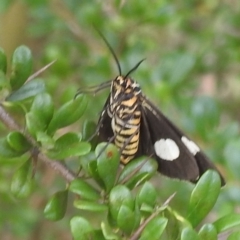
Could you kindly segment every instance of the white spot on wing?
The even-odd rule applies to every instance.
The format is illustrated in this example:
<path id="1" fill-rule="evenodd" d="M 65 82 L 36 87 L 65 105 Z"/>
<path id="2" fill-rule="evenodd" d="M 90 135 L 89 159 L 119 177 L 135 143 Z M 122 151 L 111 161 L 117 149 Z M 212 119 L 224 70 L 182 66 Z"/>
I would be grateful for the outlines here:
<path id="1" fill-rule="evenodd" d="M 174 140 L 167 138 L 169 139 L 160 139 L 160 140 L 155 142 L 154 147 L 157 157 L 158 155 L 161 159 L 165 160 L 172 161 L 178 158 L 180 154 L 180 151 L 177 145 Z"/>
<path id="2" fill-rule="evenodd" d="M 181 139 L 184 144 L 188 149 L 194 156 L 200 151 L 200 149 L 195 143 L 184 136 L 181 138 Z"/>

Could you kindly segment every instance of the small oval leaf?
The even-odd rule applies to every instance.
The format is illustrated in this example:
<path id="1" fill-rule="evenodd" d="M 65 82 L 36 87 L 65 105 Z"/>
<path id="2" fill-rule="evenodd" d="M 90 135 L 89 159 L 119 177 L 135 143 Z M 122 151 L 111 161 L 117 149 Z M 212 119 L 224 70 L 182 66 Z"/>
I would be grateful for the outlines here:
<path id="1" fill-rule="evenodd" d="M 83 139 L 86 140 L 87 140 L 93 136 L 96 131 L 96 124 L 95 122 L 86 120 L 85 122 L 84 120 L 82 131 Z"/>
<path id="2" fill-rule="evenodd" d="M 120 240 L 120 238 L 115 232 L 114 234 L 114 230 L 109 226 L 108 222 L 102 222 L 101 224 L 101 228 L 104 236 L 106 240 Z"/>
<path id="3" fill-rule="evenodd" d="M 97 170 L 99 174 L 105 185 L 107 192 L 114 186 L 120 161 L 120 155 L 118 150 L 115 145 L 107 143 L 100 143 L 96 148 L 95 152 L 97 159 Z"/>
<path id="4" fill-rule="evenodd" d="M 27 47 L 23 45 L 16 48 L 16 49 L 13 54 L 12 59 L 12 66 L 10 79 L 10 83 L 13 90 L 15 90 L 21 87 L 30 75 L 32 70 L 32 57 L 31 50 Z"/>
<path id="5" fill-rule="evenodd" d="M 151 178 L 156 172 L 158 168 L 158 164 L 157 164 L 156 160 L 152 159 L 148 157 L 141 157 L 133 160 L 125 166 L 121 173 L 119 178 L 119 182 L 123 183 L 131 189 L 138 185 L 139 185 L 144 182 Z"/>
<path id="6" fill-rule="evenodd" d="M 238 232 L 234 232 L 229 235 L 227 239 L 228 240 L 236 240 L 240 239 L 240 231 L 236 231 Z"/>
<path id="7" fill-rule="evenodd" d="M 17 151 L 10 146 L 6 138 L 1 138 L 0 141 L 0 156 L 7 158 L 11 158 L 21 156 L 22 154 L 21 152 Z"/>
<path id="8" fill-rule="evenodd" d="M 227 230 L 231 230 L 230 229 L 235 227 L 238 226 L 240 227 L 240 215 L 236 213 L 230 213 L 220 218 L 216 221 L 213 224 L 217 230 L 218 233 L 220 233 Z"/>
<path id="9" fill-rule="evenodd" d="M 128 207 L 124 205 L 122 205 L 119 210 L 119 212 L 117 218 L 117 226 L 124 232 L 129 235 L 134 230 L 136 226 L 135 225 L 135 216 L 134 211 L 133 211 Z"/>
<path id="10" fill-rule="evenodd" d="M 99 143 L 98 137 L 96 133 L 96 129 L 97 129 L 96 123 L 92 121 L 87 120 L 83 122 L 82 132 L 83 140 L 88 141 L 90 141 L 91 144 L 93 149 L 95 149 L 97 144 Z"/>
<path id="11" fill-rule="evenodd" d="M 8 80 L 6 76 L 2 71 L 1 69 L 0 71 L 0 90 L 4 89 L 8 89 L 9 88 L 9 84 Z M 7 91 L 3 91 L 5 92 L 1 92 L 1 99 L 4 99 L 7 95 L 8 94 Z"/>
<path id="12" fill-rule="evenodd" d="M 200 238 L 195 231 L 196 230 L 191 229 L 193 228 L 187 227 L 185 228 L 184 228 L 181 234 L 181 238 L 179 239 L 184 240 L 200 240 Z"/>
<path id="13" fill-rule="evenodd" d="M 42 122 L 43 128 L 42 130 L 46 130 L 47 127 L 49 123 L 52 118 L 54 110 L 54 107 L 51 96 L 47 93 L 46 92 L 42 92 L 42 93 L 37 94 L 33 101 L 30 111 L 31 112 Z"/>
<path id="14" fill-rule="evenodd" d="M 155 189 L 151 183 L 147 182 L 146 181 L 140 190 L 137 196 L 137 199 L 138 203 L 140 206 L 144 204 L 148 205 L 152 207 L 156 204 L 157 197 L 157 193 Z"/>
<path id="15" fill-rule="evenodd" d="M 91 148 L 91 145 L 87 142 L 77 142 L 75 143 L 69 144 L 67 145 L 63 148 L 58 148 L 50 149 L 47 153 L 47 154 L 50 158 L 62 160 L 69 157 L 80 156 L 84 155 L 90 152 Z"/>
<path id="16" fill-rule="evenodd" d="M 86 240 L 90 239 L 86 236 L 86 233 L 93 231 L 93 228 L 88 221 L 84 218 L 78 216 L 74 216 L 70 221 L 70 224 L 71 230 L 74 240 Z"/>
<path id="17" fill-rule="evenodd" d="M 48 150 L 46 149 L 53 149 L 55 144 L 55 142 L 53 138 L 46 134 L 46 132 L 38 131 L 36 135 L 36 138 L 37 142 L 41 143 L 41 145 L 44 149 Z"/>
<path id="18" fill-rule="evenodd" d="M 14 102 L 17 101 L 21 101 L 27 99 L 36 95 L 41 92 L 45 91 L 45 85 L 43 80 L 39 79 L 33 79 L 25 84 L 20 88 L 16 90 L 17 91 L 11 93 L 6 99 L 6 101 Z"/>
<path id="19" fill-rule="evenodd" d="M 199 231 L 198 236 L 199 234 L 199 237 L 203 240 L 216 240 L 218 239 L 217 235 L 217 231 L 215 227 L 211 224 L 204 224 Z"/>
<path id="20" fill-rule="evenodd" d="M 81 135 L 77 134 L 78 133 L 69 132 L 65 134 L 58 138 L 55 143 L 55 147 L 58 149 L 60 149 L 66 147 L 66 145 L 70 145 L 78 142 L 81 140 Z"/>
<path id="21" fill-rule="evenodd" d="M 143 231 L 139 240 L 150 240 L 148 239 L 155 240 L 159 240 L 162 234 L 166 227 L 168 221 L 167 219 L 160 216 L 158 216 L 149 221 Z"/>
<path id="22" fill-rule="evenodd" d="M 109 205 L 111 216 L 116 220 L 118 216 L 119 211 L 122 205 L 126 206 L 131 210 L 135 209 L 134 208 L 134 200 L 132 195 L 129 189 L 126 187 L 122 185 L 117 185 L 119 186 L 115 186 L 110 192 L 109 197 Z"/>
<path id="23" fill-rule="evenodd" d="M 99 174 L 97 167 L 97 161 L 95 160 L 93 160 L 89 162 L 87 171 L 90 176 L 95 179 L 96 183 L 100 186 L 102 187 L 100 188 L 104 188 L 105 185 Z"/>
<path id="24" fill-rule="evenodd" d="M 48 127 L 48 132 L 50 135 L 54 133 L 57 129 L 62 128 L 71 124 L 75 122 L 81 117 L 85 110 L 87 106 L 87 99 L 86 95 L 79 95 L 77 98 L 66 103 L 55 112 L 51 121 Z"/>
<path id="25" fill-rule="evenodd" d="M 43 122 L 41 122 L 37 115 L 36 115 L 32 112 L 28 112 L 25 116 L 27 129 L 32 136 L 36 137 L 38 133 L 39 132 L 40 132 L 44 131 L 45 125 Z"/>
<path id="26" fill-rule="evenodd" d="M 32 190 L 33 186 L 33 180 L 31 177 L 31 162 L 28 160 L 16 171 L 12 179 L 11 186 L 11 191 L 15 197 L 20 198 L 24 198 L 28 197 Z"/>
<path id="27" fill-rule="evenodd" d="M 204 173 L 196 185 L 192 192 L 188 209 L 188 219 L 192 224 L 194 227 L 198 225 L 209 212 L 212 208 L 214 205 L 217 199 L 220 192 L 221 184 L 220 178 L 218 173 L 214 171 L 210 170 L 208 170 L 208 171 Z"/>
<path id="28" fill-rule="evenodd" d="M 84 200 L 75 200 L 74 202 L 74 206 L 79 209 L 84 210 L 90 211 L 97 212 L 107 211 L 108 210 L 108 206 L 106 204 L 95 202 Z"/>
<path id="29" fill-rule="evenodd" d="M 70 184 L 69 189 L 69 191 L 73 192 L 79 195 L 82 199 L 91 200 L 96 200 L 100 198 L 99 194 L 96 189 L 95 189 L 89 184 L 83 180 L 78 178 L 78 179 L 73 180 Z"/>
<path id="30" fill-rule="evenodd" d="M 44 214 L 45 218 L 49 220 L 56 221 L 62 219 L 64 216 L 66 211 L 68 195 L 68 190 L 62 190 L 64 191 L 59 191 L 54 194 L 50 199 L 46 205 L 44 210 Z"/>
<path id="31" fill-rule="evenodd" d="M 11 148 L 12 148 L 22 154 L 29 150 L 31 147 L 31 145 L 27 140 L 24 135 L 19 132 L 12 132 L 7 135 L 7 141 Z"/>

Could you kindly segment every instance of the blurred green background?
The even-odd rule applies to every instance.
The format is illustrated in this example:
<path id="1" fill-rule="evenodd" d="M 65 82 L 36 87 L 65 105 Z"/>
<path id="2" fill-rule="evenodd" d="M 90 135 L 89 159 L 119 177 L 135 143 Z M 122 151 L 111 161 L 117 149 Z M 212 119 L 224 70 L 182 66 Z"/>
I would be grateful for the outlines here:
<path id="1" fill-rule="evenodd" d="M 178 1 L 136 0 L 107 0 L 103 1 L 75 0 L 34 0 L 0 0 L 0 46 L 6 51 L 9 61 L 15 48 L 23 43 L 32 50 L 34 61 L 34 71 L 38 70 L 50 62 L 57 59 L 56 63 L 42 74 L 49 92 L 52 96 L 56 107 L 73 98 L 78 88 L 102 83 L 117 76 L 117 67 L 107 47 L 94 28 L 100 30 L 110 43 L 119 58 L 123 73 L 127 73 L 140 59 L 147 58 L 131 76 L 140 83 L 144 93 L 178 126 L 182 129 L 198 143 L 217 166 L 226 178 L 227 184 L 223 189 L 215 207 L 206 220 L 210 222 L 225 214 L 240 211 L 240 138 L 239 129 L 240 113 L 239 109 L 240 101 L 240 4 L 239 0 L 227 1 L 212 0 L 198 1 L 182 0 Z M 9 185 L 16 166 L 8 162 L 1 162 L 0 173 L 0 235 L 3 240 L 22 239 L 71 239 L 69 228 L 69 219 L 77 210 L 69 206 L 67 217 L 56 223 L 45 220 L 43 216 L 43 209 L 50 195 L 65 186 L 65 181 L 50 169 L 39 162 L 36 178 L 36 190 L 30 198 L 22 201 L 14 199 L 9 192 Z M 180 213 L 185 212 L 184 205 L 193 187 L 188 183 L 168 179 L 157 175 L 153 182 L 159 191 L 159 197 L 163 201 L 176 190 L 177 194 L 171 204 Z M 110 90 L 106 90 L 90 98 L 89 105 L 83 119 L 97 120 Z M 73 126 L 74 130 L 81 131 L 81 122 Z M 1 135 L 5 134 L 4 128 L 0 122 Z"/>

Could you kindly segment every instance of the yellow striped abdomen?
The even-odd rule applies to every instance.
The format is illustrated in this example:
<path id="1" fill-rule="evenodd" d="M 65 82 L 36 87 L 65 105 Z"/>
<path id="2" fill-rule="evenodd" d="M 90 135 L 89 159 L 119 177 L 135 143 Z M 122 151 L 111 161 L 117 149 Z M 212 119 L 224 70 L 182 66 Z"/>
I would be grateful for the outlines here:
<path id="1" fill-rule="evenodd" d="M 121 163 L 127 164 L 130 160 L 134 158 L 138 150 L 139 141 L 140 133 L 140 122 L 141 114 L 140 107 L 138 103 L 138 96 L 133 96 L 132 98 L 123 101 L 119 104 L 114 105 L 113 103 L 111 110 L 112 110 L 112 127 L 115 137 L 114 141 L 116 146 L 120 149 L 121 155 Z"/>

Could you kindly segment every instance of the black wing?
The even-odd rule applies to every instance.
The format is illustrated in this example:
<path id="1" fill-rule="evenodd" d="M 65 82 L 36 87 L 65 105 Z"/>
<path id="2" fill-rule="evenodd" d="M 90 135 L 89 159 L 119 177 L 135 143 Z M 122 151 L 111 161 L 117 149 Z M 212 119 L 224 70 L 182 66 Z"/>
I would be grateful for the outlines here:
<path id="1" fill-rule="evenodd" d="M 112 140 L 113 134 L 114 136 L 113 131 L 111 126 L 111 122 L 112 118 L 110 118 L 107 112 L 107 110 L 110 104 L 110 93 L 107 99 L 103 108 L 103 110 L 99 119 L 97 128 L 99 129 L 98 132 L 99 137 L 100 141 L 104 141 L 106 142 L 110 141 L 111 138 Z"/>
<path id="2" fill-rule="evenodd" d="M 167 176 L 172 178 L 176 178 L 193 182 L 197 182 L 198 178 L 206 171 L 209 169 L 212 169 L 218 172 L 221 178 L 222 185 L 224 185 L 225 181 L 214 165 L 207 157 L 198 147 L 195 143 L 190 140 L 169 120 L 147 99 L 143 97 L 142 108 L 142 115 L 140 131 L 140 138 L 139 149 L 137 155 L 146 155 L 148 156 L 153 155 L 157 159 L 159 167 L 158 171 Z M 159 154 L 157 155 L 154 145 L 157 142 L 162 139 L 169 139 L 173 140 L 174 144 L 178 147 L 179 153 L 176 158 L 169 160 L 160 157 Z M 185 142 L 190 143 L 190 148 L 192 147 L 197 151 L 193 152 Z"/>

